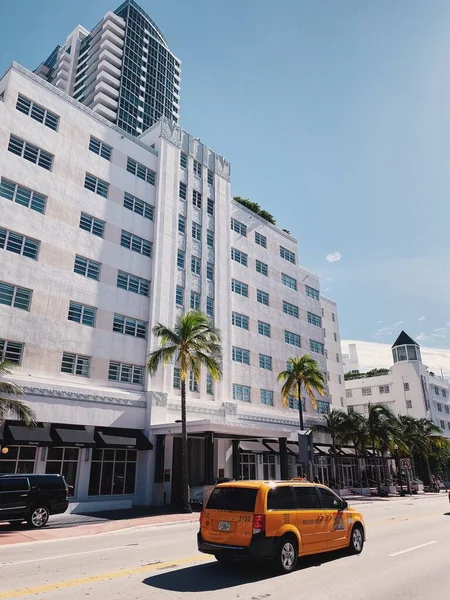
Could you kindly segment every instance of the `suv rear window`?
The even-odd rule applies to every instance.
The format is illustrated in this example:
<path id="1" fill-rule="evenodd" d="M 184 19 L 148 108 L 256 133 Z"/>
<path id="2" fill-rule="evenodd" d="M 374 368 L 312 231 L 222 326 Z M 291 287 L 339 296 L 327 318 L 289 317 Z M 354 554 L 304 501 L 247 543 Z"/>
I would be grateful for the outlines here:
<path id="1" fill-rule="evenodd" d="M 29 486 L 28 479 L 23 477 L 15 477 L 13 478 L 0 478 L 0 491 L 4 492 L 13 491 L 29 491 Z"/>
<path id="2" fill-rule="evenodd" d="M 206 509 L 246 512 L 254 512 L 256 498 L 258 490 L 259 489 L 231 487 L 221 487 L 214 490 L 209 498 Z"/>

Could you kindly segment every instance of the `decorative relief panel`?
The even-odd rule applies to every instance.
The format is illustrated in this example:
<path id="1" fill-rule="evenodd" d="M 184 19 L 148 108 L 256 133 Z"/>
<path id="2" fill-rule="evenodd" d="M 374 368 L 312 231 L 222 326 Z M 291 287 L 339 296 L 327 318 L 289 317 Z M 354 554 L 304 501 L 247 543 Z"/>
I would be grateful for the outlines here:
<path id="1" fill-rule="evenodd" d="M 196 240 L 192 240 L 192 254 L 198 257 L 201 257 L 202 255 L 202 244 L 200 241 Z"/>
<path id="2" fill-rule="evenodd" d="M 185 287 L 185 271 L 182 269 L 177 269 L 177 279 L 176 283 L 178 286 Z"/>
<path id="3" fill-rule="evenodd" d="M 178 248 L 184 251 L 186 250 L 186 236 L 183 234 L 179 233 L 178 236 Z"/>
<path id="4" fill-rule="evenodd" d="M 22 388 L 25 395 L 37 396 L 88 402 L 113 404 L 135 406 L 145 408 L 147 403 L 145 399 L 135 399 L 114 397 L 83 393 L 58 390 L 49 388 L 39 388 L 26 386 Z"/>
<path id="5" fill-rule="evenodd" d="M 222 157 L 216 154 L 215 157 L 215 170 L 217 174 L 223 177 L 228 180 L 230 180 L 230 163 L 227 161 Z"/>
<path id="6" fill-rule="evenodd" d="M 163 117 L 161 124 L 161 135 L 166 139 L 181 148 L 182 142 L 182 132 L 180 127 L 174 122 L 170 120 L 166 117 Z"/>
<path id="7" fill-rule="evenodd" d="M 215 218 L 212 216 L 208 215 L 207 218 L 207 228 L 213 231 L 215 230 Z"/>
<path id="8" fill-rule="evenodd" d="M 191 279 L 191 287 L 192 291 L 199 293 L 201 293 L 201 278 L 197 276 L 193 275 Z"/>
<path id="9" fill-rule="evenodd" d="M 159 392 L 152 392 L 151 396 L 152 404 L 159 407 L 166 407 L 168 403 L 168 395 L 167 393 Z"/>

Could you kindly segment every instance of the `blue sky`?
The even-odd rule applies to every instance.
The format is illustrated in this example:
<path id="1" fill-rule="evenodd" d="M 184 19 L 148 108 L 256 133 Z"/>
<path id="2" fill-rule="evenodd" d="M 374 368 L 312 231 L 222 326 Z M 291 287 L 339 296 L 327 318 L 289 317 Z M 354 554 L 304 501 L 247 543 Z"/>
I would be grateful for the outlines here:
<path id="1" fill-rule="evenodd" d="M 401 327 L 430 347 L 450 348 L 449 218 L 450 214 L 450 3 L 446 0 L 278 0 L 140 0 L 182 61 L 181 125 L 232 162 L 233 194 L 251 198 L 275 215 L 278 226 L 287 228 L 298 238 L 300 263 L 321 276 L 323 292 L 338 301 L 342 338 L 391 343 Z M 79 23 L 91 29 L 109 9 L 116 9 L 121 0 L 23 0 L 3 6 L 0 28 L 0 72 L 13 60 L 33 69 Z"/>

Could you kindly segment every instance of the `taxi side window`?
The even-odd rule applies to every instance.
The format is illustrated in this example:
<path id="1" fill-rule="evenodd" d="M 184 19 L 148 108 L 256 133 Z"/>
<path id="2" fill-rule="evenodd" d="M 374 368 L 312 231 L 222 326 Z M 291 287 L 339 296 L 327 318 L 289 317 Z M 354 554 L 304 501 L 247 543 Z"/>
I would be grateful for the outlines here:
<path id="1" fill-rule="evenodd" d="M 294 493 L 297 499 L 297 504 L 299 509 L 320 509 L 321 507 L 320 500 L 315 487 L 308 487 L 300 486 L 298 487 L 294 487 Z"/>
<path id="2" fill-rule="evenodd" d="M 268 494 L 267 505 L 268 510 L 296 510 L 295 500 L 291 486 L 281 486 L 276 488 L 271 489 Z"/>
<path id="3" fill-rule="evenodd" d="M 341 506 L 341 502 L 339 498 L 335 494 L 328 490 L 321 488 L 320 487 L 319 491 L 321 498 L 322 504 L 322 508 L 330 510 L 334 509 L 338 510 Z"/>

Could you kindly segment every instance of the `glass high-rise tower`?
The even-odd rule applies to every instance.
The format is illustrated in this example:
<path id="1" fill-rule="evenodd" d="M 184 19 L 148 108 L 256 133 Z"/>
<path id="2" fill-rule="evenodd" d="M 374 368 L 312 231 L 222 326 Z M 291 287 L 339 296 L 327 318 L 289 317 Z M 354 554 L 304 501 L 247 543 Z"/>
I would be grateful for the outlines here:
<path id="1" fill-rule="evenodd" d="M 133 0 L 126 0 L 115 12 L 108 12 L 104 17 L 90 32 L 80 25 L 69 35 L 64 45 L 57 46 L 48 58 L 36 69 L 36 73 L 129 133 L 138 136 L 163 115 L 177 122 L 179 116 L 180 62 L 170 49 L 162 33 L 142 8 Z"/>

